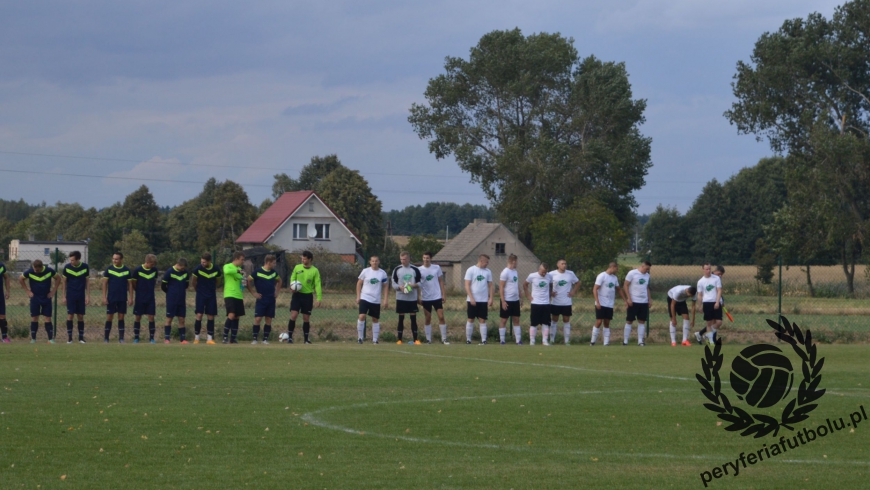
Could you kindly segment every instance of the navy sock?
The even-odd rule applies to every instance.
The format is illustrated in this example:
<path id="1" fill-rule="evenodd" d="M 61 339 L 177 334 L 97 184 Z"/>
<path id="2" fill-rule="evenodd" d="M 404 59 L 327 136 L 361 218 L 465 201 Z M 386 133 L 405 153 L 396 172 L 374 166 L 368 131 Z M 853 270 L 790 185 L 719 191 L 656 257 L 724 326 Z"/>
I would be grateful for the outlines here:
<path id="1" fill-rule="evenodd" d="M 195 335 L 199 335 L 201 333 L 202 321 L 200 320 L 195 320 L 194 328 L 195 334 Z"/>
<path id="2" fill-rule="evenodd" d="M 260 330 L 260 325 L 255 323 L 252 327 L 252 336 L 254 341 L 258 340 L 258 338 Z"/>
<path id="3" fill-rule="evenodd" d="M 231 341 L 236 341 L 239 328 L 239 319 L 236 319 L 231 321 Z"/>
<path id="4" fill-rule="evenodd" d="M 123 320 L 119 320 L 118 323 L 119 340 L 122 341 L 124 340 L 125 330 L 125 321 Z"/>
<path id="5" fill-rule="evenodd" d="M 44 323 L 44 327 L 48 336 L 48 340 L 53 340 L 54 336 L 53 333 L 53 325 L 51 321 Z"/>
<path id="6" fill-rule="evenodd" d="M 208 321 L 207 319 L 207 335 L 214 337 L 215 331 L 215 322 L 213 319 L 209 319 Z"/>
<path id="7" fill-rule="evenodd" d="M 37 333 L 38 329 L 38 322 L 31 322 L 30 327 L 31 336 L 31 340 L 35 340 L 36 338 Z"/>
<path id="8" fill-rule="evenodd" d="M 265 324 L 264 328 L 263 329 L 263 341 L 265 341 L 269 340 L 270 332 L 271 334 L 272 325 L 270 324 Z"/>
<path id="9" fill-rule="evenodd" d="M 166 340 L 170 340 L 171 334 L 171 325 L 167 325 L 165 326 L 164 327 L 164 339 Z"/>
<path id="10" fill-rule="evenodd" d="M 181 341 L 186 341 L 186 327 L 178 327 L 179 337 Z"/>
<path id="11" fill-rule="evenodd" d="M 77 322 L 77 327 L 79 340 L 84 340 L 84 335 L 85 325 L 84 321 L 81 321 Z"/>
<path id="12" fill-rule="evenodd" d="M 111 321 L 107 321 L 105 322 L 104 333 L 104 340 L 108 341 L 109 339 L 110 334 L 112 326 L 112 322 Z"/>
<path id="13" fill-rule="evenodd" d="M 416 316 L 411 314 L 410 319 L 412 336 L 414 341 L 416 342 L 418 338 L 418 328 L 416 318 Z"/>
<path id="14" fill-rule="evenodd" d="M 0 319 L 0 334 L 2 334 L 2 338 L 4 339 L 8 338 L 8 331 L 7 320 L 5 319 Z"/>
<path id="15" fill-rule="evenodd" d="M 139 321 L 134 321 L 133 328 L 134 337 L 137 341 L 140 338 L 141 322 Z"/>
<path id="16" fill-rule="evenodd" d="M 156 332 L 156 322 L 150 321 L 149 324 L 149 336 L 150 340 L 154 340 L 154 339 Z"/>
<path id="17" fill-rule="evenodd" d="M 67 320 L 66 325 L 68 336 L 69 341 L 73 341 L 73 321 L 71 320 Z"/>

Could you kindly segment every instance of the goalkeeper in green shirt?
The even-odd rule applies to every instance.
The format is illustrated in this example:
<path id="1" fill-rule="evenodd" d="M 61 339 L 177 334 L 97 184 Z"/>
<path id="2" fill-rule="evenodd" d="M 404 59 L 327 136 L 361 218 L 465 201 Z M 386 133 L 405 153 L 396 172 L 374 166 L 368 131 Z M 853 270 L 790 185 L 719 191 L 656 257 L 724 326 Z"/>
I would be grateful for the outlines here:
<path id="1" fill-rule="evenodd" d="M 244 298 L 242 288 L 242 282 L 244 278 L 244 272 L 242 267 L 245 257 L 243 252 L 238 251 L 233 253 L 232 258 L 232 262 L 224 265 L 223 269 L 224 283 L 224 298 L 227 317 L 224 328 L 223 341 L 224 344 L 228 343 L 228 336 L 231 332 L 229 343 L 236 344 L 239 325 L 239 318 L 245 315 Z"/>
<path id="2" fill-rule="evenodd" d="M 320 307 L 322 296 L 322 287 L 320 274 L 318 269 L 312 265 L 313 259 L 313 254 L 307 250 L 301 253 L 301 264 L 295 265 L 288 283 L 293 294 L 291 298 L 290 317 L 288 324 L 288 343 L 293 343 L 293 336 L 296 320 L 301 311 L 303 318 L 304 344 L 310 344 L 310 316 L 314 307 Z M 316 293 L 316 302 L 313 294 Z"/>

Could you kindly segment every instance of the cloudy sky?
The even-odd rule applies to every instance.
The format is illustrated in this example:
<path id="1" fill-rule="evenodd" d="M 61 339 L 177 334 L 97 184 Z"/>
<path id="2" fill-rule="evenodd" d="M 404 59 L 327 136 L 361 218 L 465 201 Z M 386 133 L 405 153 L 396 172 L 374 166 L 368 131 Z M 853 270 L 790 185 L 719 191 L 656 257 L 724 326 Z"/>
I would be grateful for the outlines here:
<path id="1" fill-rule="evenodd" d="M 486 31 L 519 27 L 525 34 L 546 31 L 574 38 L 578 53 L 626 63 L 635 96 L 649 100 L 643 133 L 653 139 L 653 167 L 637 196 L 640 214 L 651 212 L 659 202 L 685 211 L 709 179 L 725 179 L 771 152 L 766 144 L 738 134 L 722 115 L 733 100 L 729 86 L 737 60 L 747 60 L 760 34 L 779 28 L 783 20 L 817 11 L 829 17 L 839 1 L 788 0 L 711 2 L 698 0 L 526 1 L 271 1 L 162 1 L 134 2 L 64 1 L 4 2 L 0 31 L 0 198 L 73 202 L 99 207 L 114 203 L 145 182 L 161 205 L 176 205 L 196 195 L 207 178 L 232 179 L 244 185 L 255 205 L 269 196 L 273 173 L 295 174 L 312 156 L 336 153 L 346 166 L 360 170 L 388 210 L 430 201 L 487 203 L 481 192 L 452 161 L 436 160 L 407 124 L 408 108 L 422 97 L 428 79 L 442 73 L 444 56 L 464 56 Z"/>

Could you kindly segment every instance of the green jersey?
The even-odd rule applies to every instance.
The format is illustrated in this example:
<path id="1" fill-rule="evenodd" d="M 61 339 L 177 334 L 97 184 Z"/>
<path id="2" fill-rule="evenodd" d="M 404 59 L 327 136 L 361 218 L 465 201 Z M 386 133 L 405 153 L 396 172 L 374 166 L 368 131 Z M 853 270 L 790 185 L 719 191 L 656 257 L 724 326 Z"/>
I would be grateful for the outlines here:
<path id="1" fill-rule="evenodd" d="M 322 300 L 322 291 L 320 274 L 318 269 L 313 266 L 307 268 L 301 264 L 297 264 L 294 268 L 290 278 L 291 285 L 295 280 L 303 284 L 298 292 L 308 294 L 316 292 L 317 301 Z"/>
<path id="2" fill-rule="evenodd" d="M 224 284 L 224 298 L 231 298 L 244 299 L 242 288 L 242 282 L 244 275 L 242 271 L 232 263 L 226 263 L 223 268 L 223 274 L 225 279 Z"/>

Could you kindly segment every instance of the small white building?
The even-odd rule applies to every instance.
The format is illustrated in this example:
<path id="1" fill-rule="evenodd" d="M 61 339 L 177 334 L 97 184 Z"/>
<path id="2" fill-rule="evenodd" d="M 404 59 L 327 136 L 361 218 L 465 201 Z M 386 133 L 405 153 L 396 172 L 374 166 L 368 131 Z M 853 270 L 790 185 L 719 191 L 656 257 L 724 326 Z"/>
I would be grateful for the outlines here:
<path id="1" fill-rule="evenodd" d="M 24 241 L 15 239 L 10 242 L 9 251 L 9 261 L 26 261 L 31 262 L 38 259 L 43 261 L 47 265 L 54 266 L 52 255 L 56 249 L 60 251 L 66 259 L 58 266 L 62 266 L 69 262 L 69 254 L 74 251 L 79 251 L 82 255 L 82 261 L 87 263 L 88 257 L 88 243 L 83 241 Z"/>

